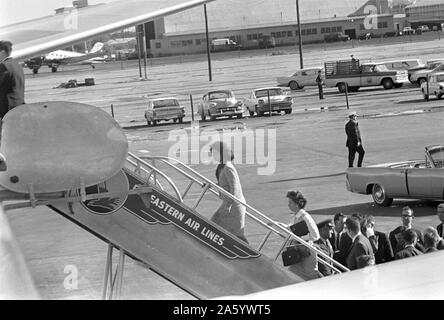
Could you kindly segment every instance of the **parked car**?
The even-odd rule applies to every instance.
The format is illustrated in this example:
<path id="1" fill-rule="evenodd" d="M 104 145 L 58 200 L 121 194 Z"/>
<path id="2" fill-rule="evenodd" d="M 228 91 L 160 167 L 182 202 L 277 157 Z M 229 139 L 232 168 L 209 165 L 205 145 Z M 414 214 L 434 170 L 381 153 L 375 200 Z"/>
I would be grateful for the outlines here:
<path id="1" fill-rule="evenodd" d="M 160 121 L 166 121 L 173 120 L 175 124 L 176 122 L 183 123 L 183 119 L 185 115 L 184 107 L 180 105 L 177 99 L 172 97 L 168 97 L 166 98 L 159 98 L 153 99 L 148 101 L 148 106 L 145 112 L 145 118 L 148 125 L 156 125 Z"/>
<path id="2" fill-rule="evenodd" d="M 372 194 L 373 199 L 376 204 L 382 206 L 389 206 L 395 198 L 429 199 L 436 200 L 444 200 L 444 145 L 438 145 L 436 146 L 430 146 L 425 148 L 425 159 L 382 164 L 367 167 L 357 168 L 348 168 L 346 172 L 346 184 L 348 191 L 363 194 Z"/>
<path id="3" fill-rule="evenodd" d="M 418 27 L 417 30 L 418 31 L 422 32 L 420 33 L 427 32 L 431 31 L 429 27 L 426 25 L 422 25 Z"/>
<path id="4" fill-rule="evenodd" d="M 399 59 L 401 60 L 384 61 L 380 63 L 382 63 L 390 70 L 409 70 L 415 68 L 426 67 L 425 63 L 419 59 Z"/>
<path id="5" fill-rule="evenodd" d="M 374 38 L 374 34 L 372 33 L 363 33 L 357 38 L 360 40 L 368 40 L 372 38 L 373 36 Z"/>
<path id="6" fill-rule="evenodd" d="M 335 32 L 337 33 L 333 33 L 325 35 L 324 38 L 325 42 L 329 42 L 344 41 L 349 41 L 350 39 L 350 37 L 341 32 Z"/>
<path id="7" fill-rule="evenodd" d="M 404 35 L 413 35 L 415 34 L 415 30 L 410 27 L 404 27 L 402 33 Z"/>
<path id="8" fill-rule="evenodd" d="M 440 72 L 442 73 L 437 73 L 431 76 L 428 83 L 424 81 L 421 85 L 421 91 L 425 100 L 428 100 L 431 95 L 435 95 L 438 99 L 441 99 L 444 94 L 444 72 Z"/>
<path id="9" fill-rule="evenodd" d="M 278 77 L 277 80 L 279 86 L 285 86 L 290 87 L 291 90 L 295 90 L 304 88 L 304 86 L 317 86 L 316 79 L 320 69 L 323 73 L 323 68 L 318 67 L 316 68 L 310 68 L 302 69 L 297 71 L 293 74 L 289 76 L 283 77 Z M 321 76 L 325 79 L 324 75 Z"/>
<path id="10" fill-rule="evenodd" d="M 420 87 L 423 82 L 427 81 L 427 77 L 434 74 L 439 72 L 444 71 L 444 61 L 440 61 L 432 63 L 425 69 L 419 70 L 411 74 L 410 78 L 410 82 L 414 84 L 415 83 L 419 85 Z"/>
<path id="11" fill-rule="evenodd" d="M 291 96 L 284 92 L 281 88 L 275 87 L 270 87 L 266 88 L 261 88 L 253 90 L 248 98 L 245 99 L 244 102 L 246 108 L 250 115 L 250 116 L 254 116 L 255 112 L 258 116 L 262 116 L 266 113 L 275 112 L 279 112 L 284 111 L 286 115 L 292 113 L 292 106 L 293 100 Z M 270 99 L 267 99 L 269 95 Z"/>
<path id="12" fill-rule="evenodd" d="M 232 40 L 227 38 L 222 38 L 224 39 L 213 39 L 211 42 L 211 50 L 213 51 L 217 51 L 232 50 L 238 48 L 238 44 Z"/>
<path id="13" fill-rule="evenodd" d="M 218 90 L 216 91 L 209 91 L 203 96 L 202 100 L 199 104 L 198 109 L 198 113 L 200 114 L 202 121 L 205 121 L 207 116 L 212 120 L 214 120 L 219 117 L 224 117 L 224 116 L 241 118 L 243 117 L 244 109 L 242 101 L 236 99 L 236 98 L 232 90 Z"/>
<path id="14" fill-rule="evenodd" d="M 413 83 L 415 82 L 412 82 L 411 77 L 414 73 L 420 70 L 431 69 L 432 69 L 440 63 L 444 63 L 444 59 L 431 59 L 433 60 L 429 60 L 424 64 L 426 65 L 422 65 L 408 69 L 409 79 L 411 83 Z"/>
<path id="15" fill-rule="evenodd" d="M 275 48 L 276 46 L 276 42 L 274 37 L 267 35 L 262 35 L 258 40 L 258 47 L 261 48 Z"/>

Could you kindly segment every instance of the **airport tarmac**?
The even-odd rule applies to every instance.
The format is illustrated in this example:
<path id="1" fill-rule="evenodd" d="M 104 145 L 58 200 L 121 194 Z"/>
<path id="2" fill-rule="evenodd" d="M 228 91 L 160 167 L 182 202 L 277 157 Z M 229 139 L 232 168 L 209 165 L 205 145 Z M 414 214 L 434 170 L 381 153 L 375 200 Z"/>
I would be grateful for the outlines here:
<path id="1" fill-rule="evenodd" d="M 110 112 L 112 103 L 116 119 L 125 130 L 130 142 L 130 150 L 137 154 L 167 156 L 175 142 L 171 138 L 174 130 L 190 131 L 190 113 L 189 94 L 193 95 L 195 106 L 206 90 L 218 88 L 233 89 L 238 98 L 245 98 L 253 88 L 276 85 L 275 77 L 292 73 L 299 63 L 299 56 L 295 54 L 273 55 L 256 52 L 243 52 L 238 56 L 231 54 L 213 56 L 213 82 L 208 83 L 207 61 L 176 62 L 160 63 L 148 68 L 148 80 L 141 81 L 138 76 L 137 61 L 99 65 L 94 69 L 87 66 L 66 66 L 56 73 L 44 71 L 35 76 L 27 72 L 27 102 L 64 100 L 88 103 Z M 313 214 L 317 222 L 338 213 L 373 213 L 376 217 L 378 230 L 388 232 L 400 224 L 400 209 L 407 204 L 413 207 L 417 216 L 413 224 L 420 229 L 440 224 L 435 214 L 436 202 L 396 200 L 390 208 L 375 207 L 371 202 L 371 197 L 351 193 L 346 190 L 344 173 L 347 163 L 344 126 L 347 120 L 346 97 L 335 89 L 326 89 L 326 100 L 319 101 L 316 87 L 290 92 L 294 98 L 294 111 L 291 115 L 201 122 L 198 127 L 203 131 L 241 133 L 249 130 L 255 134 L 276 132 L 275 157 L 275 170 L 269 175 L 258 175 L 258 168 L 266 166 L 255 164 L 236 164 L 248 203 L 271 218 L 286 223 L 291 222 L 285 194 L 290 189 L 299 189 L 308 199 L 307 210 Z M 100 240 L 46 208 L 11 211 L 7 213 L 9 220 L 22 249 L 37 288 L 44 299 L 100 299 L 107 246 Z M 438 100 L 424 101 L 418 87 L 408 84 L 400 89 L 386 90 L 380 88 L 362 89 L 358 92 L 349 94 L 350 108 L 362 116 L 359 121 L 366 154 L 364 165 L 424 158 L 424 146 L 443 143 L 444 102 Z M 323 60 L 347 59 L 351 53 L 361 60 L 389 60 L 402 57 L 430 59 L 440 57 L 444 40 L 435 40 L 426 42 L 389 45 L 368 45 L 351 48 L 344 44 L 327 48 L 312 46 L 305 52 L 306 66 L 322 65 Z M 131 259 L 127 259 L 124 276 L 123 299 L 188 299 L 192 297 Z M 146 127 L 143 116 L 146 99 L 159 96 L 177 96 L 186 107 L 187 121 L 181 125 L 165 124 L 155 127 Z M 96 86 L 68 89 L 52 89 L 61 83 L 73 79 L 82 80 L 90 77 L 95 77 Z M 248 221 L 246 229 L 247 238 L 254 246 L 266 232 Z M 194 162 L 191 167 L 214 181 L 215 166 Z M 64 282 L 73 265 L 78 272 L 78 288 L 65 289 Z M 208 207 L 201 213 L 209 217 L 215 208 Z M 277 250 L 279 242 L 274 242 L 267 252 Z M 245 151 L 239 158 L 249 157 Z"/>

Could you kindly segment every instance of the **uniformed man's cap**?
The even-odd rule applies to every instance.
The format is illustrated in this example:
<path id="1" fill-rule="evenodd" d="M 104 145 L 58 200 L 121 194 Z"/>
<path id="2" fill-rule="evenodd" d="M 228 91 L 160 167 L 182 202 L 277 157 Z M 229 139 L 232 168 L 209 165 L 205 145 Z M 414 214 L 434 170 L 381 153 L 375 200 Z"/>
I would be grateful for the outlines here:
<path id="1" fill-rule="evenodd" d="M 357 114 L 354 110 L 352 113 L 351 111 L 348 115 L 349 118 L 351 118 L 358 115 Z"/>
<path id="2" fill-rule="evenodd" d="M 321 222 L 317 224 L 318 229 L 325 228 L 323 227 L 327 226 L 331 228 L 334 228 L 334 224 L 332 220 L 330 219 L 328 220 L 326 220 Z"/>

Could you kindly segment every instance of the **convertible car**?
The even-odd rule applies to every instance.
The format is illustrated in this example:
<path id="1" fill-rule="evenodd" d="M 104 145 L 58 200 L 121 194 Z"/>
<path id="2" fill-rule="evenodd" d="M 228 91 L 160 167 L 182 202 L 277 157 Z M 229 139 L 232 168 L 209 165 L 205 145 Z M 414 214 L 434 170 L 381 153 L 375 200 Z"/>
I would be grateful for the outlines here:
<path id="1" fill-rule="evenodd" d="M 444 145 L 439 145 L 435 146 L 430 146 L 425 148 L 425 160 L 408 161 L 383 164 L 360 168 L 348 168 L 346 172 L 346 182 L 347 190 L 355 193 L 366 194 L 371 194 L 375 203 L 381 206 L 389 206 L 395 198 L 427 199 L 436 200 L 444 200 Z"/>

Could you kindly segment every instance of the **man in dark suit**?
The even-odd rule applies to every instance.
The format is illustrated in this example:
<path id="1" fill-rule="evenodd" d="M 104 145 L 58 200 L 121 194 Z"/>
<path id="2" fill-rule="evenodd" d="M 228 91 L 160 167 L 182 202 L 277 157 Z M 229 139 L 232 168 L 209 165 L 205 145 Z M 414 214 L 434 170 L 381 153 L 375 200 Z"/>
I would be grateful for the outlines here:
<path id="1" fill-rule="evenodd" d="M 336 215 L 335 213 L 333 220 L 334 224 L 334 228 L 333 233 L 329 240 L 332 246 L 334 251 L 339 251 L 339 247 L 340 239 L 342 234 L 345 234 L 344 227 L 347 216 L 342 213 L 337 213 Z"/>
<path id="2" fill-rule="evenodd" d="M 11 42 L 7 41 L 0 41 L 0 118 L 3 118 L 6 113 L 13 108 L 24 103 L 25 79 L 23 69 L 15 60 L 10 57 L 12 46 Z"/>
<path id="3" fill-rule="evenodd" d="M 323 251 L 327 255 L 331 258 L 333 258 L 334 252 L 333 248 L 329 240 L 333 234 L 334 226 L 334 222 L 330 220 L 326 220 L 317 224 L 318 229 L 320 234 L 320 237 L 315 243 L 319 249 Z M 322 275 L 327 276 L 333 274 L 333 270 L 324 263 L 318 262 L 318 270 Z"/>
<path id="4" fill-rule="evenodd" d="M 345 265 L 347 256 L 351 249 L 352 243 L 351 239 L 344 230 L 344 226 L 347 219 L 347 216 L 342 213 L 339 213 L 334 216 L 334 225 L 335 225 L 333 234 L 331 238 L 329 239 L 334 251 L 334 259 L 343 265 Z"/>
<path id="5" fill-rule="evenodd" d="M 347 233 L 352 240 L 352 246 L 351 250 L 346 259 L 347 266 L 350 270 L 354 270 L 365 266 L 374 264 L 374 253 L 371 245 L 369 241 L 361 232 L 361 226 L 359 220 L 354 217 L 350 217 L 346 222 Z M 366 262 L 364 265 L 362 261 Z"/>
<path id="6" fill-rule="evenodd" d="M 415 248 L 415 246 L 417 239 L 417 234 L 411 229 L 406 229 L 402 234 L 402 235 L 404 242 L 404 249 L 401 250 L 395 254 L 395 259 L 402 259 L 411 257 L 421 255 L 424 253 Z"/>
<path id="7" fill-rule="evenodd" d="M 320 69 L 318 72 L 318 77 L 317 75 L 316 82 L 318 86 L 319 96 L 320 101 L 321 100 L 324 99 L 323 90 L 324 80 L 322 78 L 322 72 Z"/>
<path id="8" fill-rule="evenodd" d="M 437 209 L 437 213 L 438 217 L 442 223 L 437 226 L 437 230 L 440 237 L 442 238 L 443 236 L 444 217 L 444 203 L 442 203 L 438 205 Z"/>
<path id="9" fill-rule="evenodd" d="M 359 154 L 357 166 L 361 168 L 365 152 L 362 145 L 362 141 L 359 128 L 356 111 L 349 114 L 349 120 L 345 126 L 345 130 L 347 137 L 346 146 L 349 152 L 348 154 L 349 166 L 351 168 L 353 167 L 356 151 Z"/>
<path id="10" fill-rule="evenodd" d="M 370 242 L 375 255 L 375 260 L 376 264 L 387 262 L 393 260 L 394 254 L 391 245 L 388 238 L 386 234 L 375 230 L 375 219 L 372 215 L 367 215 L 364 220 L 363 224 L 363 228 L 362 232 L 366 235 Z"/>
<path id="11" fill-rule="evenodd" d="M 417 237 L 417 241 L 415 243 L 415 248 L 424 253 L 423 242 L 423 236 L 421 232 L 413 227 L 412 224 L 414 217 L 414 211 L 409 207 L 407 206 L 402 209 L 401 216 L 402 222 L 402 226 L 397 228 L 389 233 L 389 238 L 394 254 L 403 249 L 402 237 L 399 236 L 404 230 L 412 229 L 416 233 Z M 398 234 L 398 239 L 396 238 L 395 234 Z"/>
<path id="12" fill-rule="evenodd" d="M 337 251 L 335 251 L 334 258 L 337 261 L 343 265 L 346 265 L 346 260 L 352 248 L 353 243 L 352 239 L 347 232 L 344 232 L 340 234 L 339 247 Z"/>

